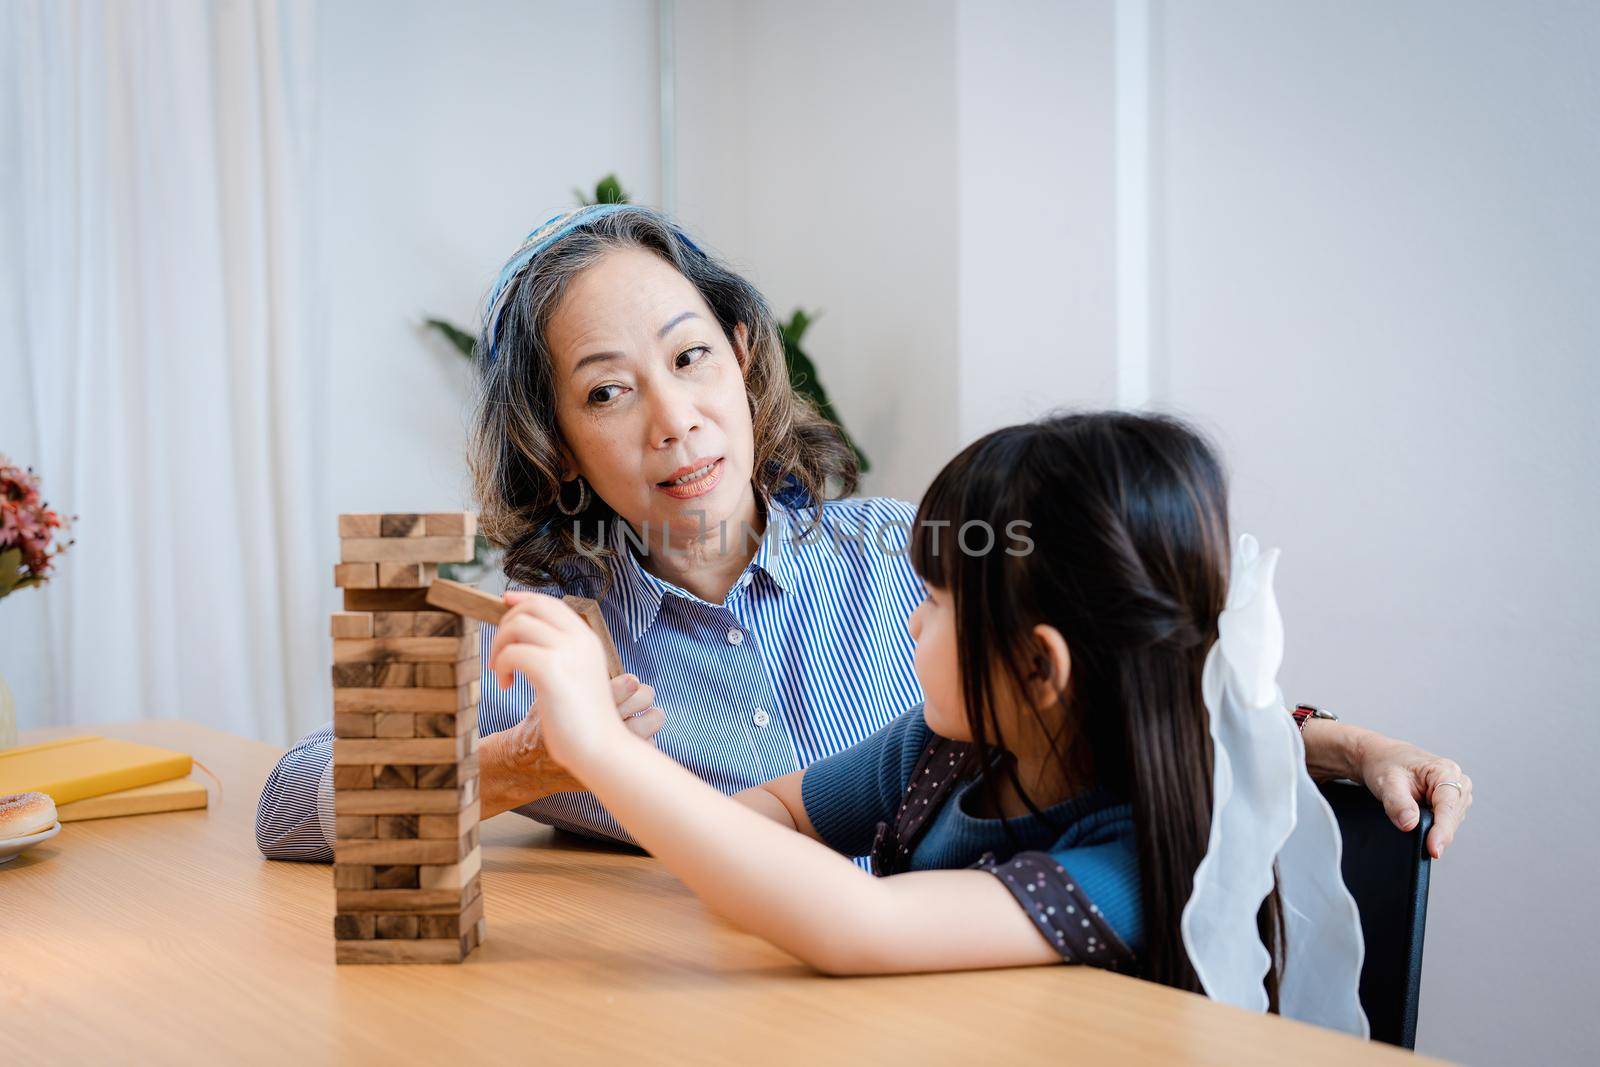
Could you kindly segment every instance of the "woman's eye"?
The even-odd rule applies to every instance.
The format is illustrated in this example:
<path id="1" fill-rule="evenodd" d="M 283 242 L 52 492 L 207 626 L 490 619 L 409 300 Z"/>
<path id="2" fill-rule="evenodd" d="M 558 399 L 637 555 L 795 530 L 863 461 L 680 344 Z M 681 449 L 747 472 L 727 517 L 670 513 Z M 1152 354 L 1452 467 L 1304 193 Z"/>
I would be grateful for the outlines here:
<path id="1" fill-rule="evenodd" d="M 617 394 L 610 391 L 621 392 L 622 386 L 614 384 L 609 384 L 595 388 L 589 395 L 588 399 L 591 404 L 604 404 L 610 402 Z"/>
<path id="2" fill-rule="evenodd" d="M 678 355 L 675 361 L 675 366 L 680 369 L 689 366 L 703 358 L 710 350 L 708 346 L 698 345 L 686 350 Z"/>

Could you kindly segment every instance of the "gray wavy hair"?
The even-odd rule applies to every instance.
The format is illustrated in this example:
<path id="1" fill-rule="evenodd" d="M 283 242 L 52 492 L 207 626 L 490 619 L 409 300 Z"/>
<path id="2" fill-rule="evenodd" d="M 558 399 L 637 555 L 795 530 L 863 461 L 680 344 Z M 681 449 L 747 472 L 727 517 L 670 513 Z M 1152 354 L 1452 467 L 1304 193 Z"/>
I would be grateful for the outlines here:
<path id="1" fill-rule="evenodd" d="M 857 459 L 838 429 L 791 385 L 778 326 L 765 300 L 752 284 L 687 240 L 666 216 L 646 207 L 631 205 L 588 222 L 539 253 L 503 300 L 492 360 L 486 336 L 478 344 L 480 388 L 467 454 L 483 533 L 504 552 L 504 571 L 511 580 L 531 586 L 552 585 L 597 596 L 609 581 L 612 550 L 602 532 L 617 516 L 596 494 L 583 513 L 573 518 L 559 512 L 562 437 L 556 422 L 552 357 L 546 341 L 547 324 L 575 278 L 610 252 L 634 247 L 662 257 L 698 289 L 731 343 L 737 323 L 747 328 L 749 366 L 745 378 L 755 439 L 755 489 L 763 503 L 793 494 L 817 505 L 812 524 L 820 519 L 823 501 L 854 493 L 859 477 Z"/>

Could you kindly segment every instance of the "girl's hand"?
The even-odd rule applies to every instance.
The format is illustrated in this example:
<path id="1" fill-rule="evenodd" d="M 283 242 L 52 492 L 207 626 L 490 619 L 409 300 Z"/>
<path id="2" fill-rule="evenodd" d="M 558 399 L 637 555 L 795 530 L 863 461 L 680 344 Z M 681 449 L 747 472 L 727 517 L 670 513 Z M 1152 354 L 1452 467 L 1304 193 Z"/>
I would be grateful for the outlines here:
<path id="1" fill-rule="evenodd" d="M 536 744 L 540 739 L 555 760 L 580 776 L 584 758 L 603 751 L 630 734 L 615 710 L 601 643 L 582 618 L 555 597 L 532 593 L 519 596 L 502 620 L 490 649 L 490 664 L 502 688 L 508 688 L 519 671 L 535 689 L 535 702 L 528 719 L 537 734 L 528 740 Z"/>

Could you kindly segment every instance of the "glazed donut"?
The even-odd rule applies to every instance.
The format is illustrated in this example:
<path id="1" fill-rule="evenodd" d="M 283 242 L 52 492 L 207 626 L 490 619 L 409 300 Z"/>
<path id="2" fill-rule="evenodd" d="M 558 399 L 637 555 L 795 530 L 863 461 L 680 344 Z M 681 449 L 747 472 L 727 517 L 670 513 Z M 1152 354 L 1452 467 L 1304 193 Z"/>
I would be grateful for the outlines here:
<path id="1" fill-rule="evenodd" d="M 56 805 L 49 795 L 39 792 L 29 792 L 0 796 L 0 841 L 31 835 L 51 828 L 57 821 Z"/>

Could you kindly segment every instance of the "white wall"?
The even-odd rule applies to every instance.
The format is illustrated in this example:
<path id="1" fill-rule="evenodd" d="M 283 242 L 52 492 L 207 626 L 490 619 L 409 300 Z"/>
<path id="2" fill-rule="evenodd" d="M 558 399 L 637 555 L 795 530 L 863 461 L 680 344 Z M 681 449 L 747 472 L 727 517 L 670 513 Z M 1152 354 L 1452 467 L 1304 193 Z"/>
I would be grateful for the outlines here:
<path id="1" fill-rule="evenodd" d="M 1000 5 L 966 0 L 958 5 L 957 53 L 959 336 L 957 391 L 960 446 L 993 429 L 1040 415 L 1057 406 L 1107 406 L 1116 400 L 1116 225 L 1114 19 L 1110 4 L 1028 0 Z"/>
<path id="2" fill-rule="evenodd" d="M 678 216 L 746 272 L 782 318 L 798 307 L 821 312 L 805 343 L 842 419 L 875 465 L 863 487 L 868 492 L 915 498 L 956 446 L 957 264 L 954 4 L 907 1 L 870 4 L 678 0 L 677 9 Z"/>
<path id="3" fill-rule="evenodd" d="M 637 198 L 651 203 L 659 186 L 655 5 L 632 0 L 577 4 L 553 2 L 404 3 L 346 0 L 319 5 L 320 213 L 336 444 L 329 458 L 333 500 L 340 511 L 432 509 L 470 502 L 462 456 L 472 382 L 467 363 L 419 327 L 432 314 L 475 329 L 484 293 L 524 235 L 551 215 L 576 205 L 573 190 L 615 170 Z"/>
<path id="4" fill-rule="evenodd" d="M 1600 1040 L 1591 994 L 1600 982 L 1600 930 L 1587 899 L 1600 853 L 1593 818 L 1600 704 L 1600 577 L 1591 540 L 1600 520 L 1600 437 L 1593 410 L 1600 388 L 1596 247 L 1600 239 L 1600 86 L 1594 75 L 1600 8 L 1589 4 L 1504 5 L 1485 2 L 1259 4 L 1218 1 L 1154 5 L 1155 313 L 1157 399 L 1214 428 L 1234 471 L 1235 524 L 1285 548 L 1279 583 L 1290 638 L 1283 678 L 1291 697 L 1324 703 L 1355 720 L 1454 755 L 1474 777 L 1480 801 L 1452 853 L 1434 866 L 1418 1049 L 1475 1063 L 1592 1063 Z"/>

